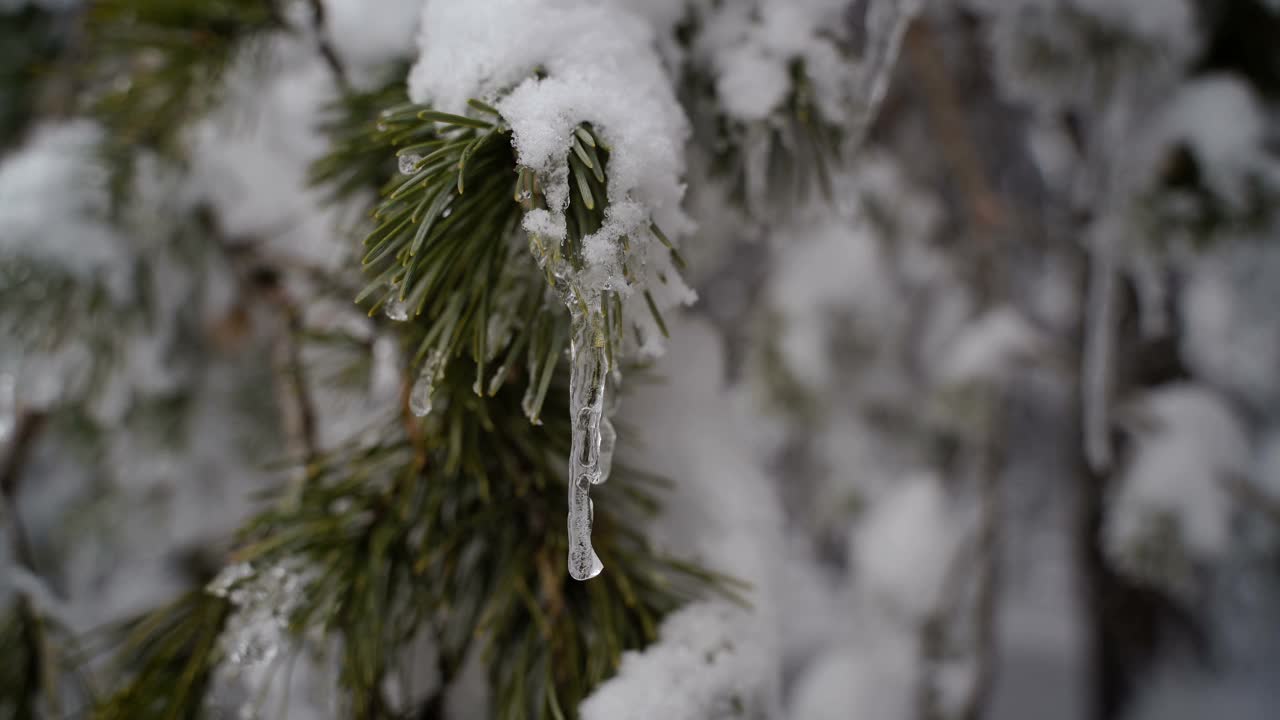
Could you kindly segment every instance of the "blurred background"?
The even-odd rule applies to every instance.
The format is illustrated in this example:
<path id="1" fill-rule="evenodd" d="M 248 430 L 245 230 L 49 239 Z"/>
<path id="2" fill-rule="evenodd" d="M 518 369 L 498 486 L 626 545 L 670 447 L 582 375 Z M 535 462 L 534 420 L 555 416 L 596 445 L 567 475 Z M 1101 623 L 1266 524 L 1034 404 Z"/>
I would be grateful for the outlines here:
<path id="1" fill-rule="evenodd" d="M 690 123 L 686 208 L 698 227 L 678 241 L 696 304 L 666 311 L 666 354 L 628 372 L 617 413 L 619 463 L 672 480 L 659 515 L 638 525 L 654 547 L 750 582 L 750 609 L 710 601 L 670 611 L 648 650 L 638 645 L 576 691 L 582 717 L 1008 720 L 1264 720 L 1280 716 L 1280 79 L 1280 3 L 1275 0 L 807 0 L 793 5 L 824 25 L 791 26 L 788 2 L 612 2 L 646 18 Z M 515 717 L 495 659 L 461 651 L 451 660 L 442 629 L 389 652 L 375 683 L 351 682 L 341 653 L 316 652 L 336 632 L 350 648 L 358 627 L 293 614 L 310 596 L 307 571 L 291 566 L 241 592 L 213 625 L 173 621 L 180 654 L 119 642 L 119 627 L 227 576 L 248 523 L 323 467 L 357 467 L 334 456 L 385 438 L 404 413 L 414 348 L 394 318 L 351 303 L 364 285 L 358 243 L 391 154 L 352 155 L 359 130 L 402 101 L 422 0 L 0 0 L 0 604 L 0 717 L 146 717 L 170 706 L 145 694 L 200 688 L 168 718 L 239 710 L 245 717 Z M 788 69 L 786 101 L 753 121 L 733 114 L 765 78 L 710 39 L 737 12 L 764 37 L 801 33 L 800 50 L 774 58 Z M 153 688 L 138 678 L 207 655 L 189 688 L 180 672 Z M 467 598 L 442 583 L 450 623 L 468 624 Z M 343 694 L 371 688 L 383 704 L 357 712 Z M 829 111 L 830 80 L 851 90 Z M 607 574 L 627 563 L 604 553 Z"/>

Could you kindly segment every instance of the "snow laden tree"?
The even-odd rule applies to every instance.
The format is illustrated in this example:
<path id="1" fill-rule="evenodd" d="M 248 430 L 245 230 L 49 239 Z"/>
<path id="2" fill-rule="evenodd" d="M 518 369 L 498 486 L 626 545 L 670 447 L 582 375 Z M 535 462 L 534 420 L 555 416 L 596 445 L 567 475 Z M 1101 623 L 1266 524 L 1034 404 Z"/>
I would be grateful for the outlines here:
<path id="1" fill-rule="evenodd" d="M 233 707 L 252 717 L 571 717 L 594 689 L 617 672 L 625 651 L 687 641 L 671 613 L 683 607 L 745 617 L 754 603 L 748 578 L 693 545 L 663 542 L 652 525 L 674 481 L 613 460 L 627 434 L 613 426 L 624 378 L 664 351 L 670 313 L 697 297 L 682 278 L 682 247 L 696 227 L 682 200 L 689 181 L 748 188 L 734 199 L 743 218 L 792 205 L 812 186 L 830 191 L 831 166 L 859 141 L 881 96 L 912 2 L 841 3 L 393 2 L 377 8 L 333 2 L 118 0 L 6 4 L 4 21 L 19 72 L 8 80 L 0 195 L 3 218 L 4 425 L 8 584 L 2 707 L 8 717 L 196 718 Z M 683 702 L 767 714 L 777 696 L 717 681 Z"/>
<path id="2" fill-rule="evenodd" d="M 0 643 L 0 718 L 760 718 L 894 720 L 1271 718 L 1280 612 L 1280 331 L 1276 314 L 1278 7 L 1272 0 L 235 0 L 0 0 Z"/>
<path id="3" fill-rule="evenodd" d="M 1275 621 L 1276 468 L 1274 462 L 1276 323 L 1261 310 L 1273 304 L 1261 287 L 1273 285 L 1279 160 L 1275 145 L 1276 52 L 1270 40 L 1280 19 L 1274 2 L 1099 3 L 1073 0 L 1069 2 L 970 3 L 989 18 L 988 37 L 1001 90 L 1032 112 L 1029 132 L 1042 165 L 1051 201 L 1084 250 L 1082 319 L 1073 338 L 1082 350 L 1078 385 L 1082 480 L 1077 487 L 1077 531 L 1096 679 L 1094 710 L 1099 717 L 1258 716 L 1267 695 L 1259 687 L 1259 668 L 1275 668 L 1277 647 L 1262 629 Z"/>

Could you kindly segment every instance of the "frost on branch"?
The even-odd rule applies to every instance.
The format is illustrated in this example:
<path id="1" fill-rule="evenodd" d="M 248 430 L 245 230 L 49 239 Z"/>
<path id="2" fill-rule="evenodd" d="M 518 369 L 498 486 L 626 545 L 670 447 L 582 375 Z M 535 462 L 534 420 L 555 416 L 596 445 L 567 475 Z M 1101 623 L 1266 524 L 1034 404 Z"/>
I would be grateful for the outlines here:
<path id="1" fill-rule="evenodd" d="M 883 98 L 907 27 L 919 8 L 917 0 L 754 0 L 695 7 L 689 23 L 696 33 L 691 43 L 687 80 L 699 115 L 714 116 L 715 121 L 699 123 L 699 146 L 709 146 L 714 154 L 713 171 L 729 180 L 731 197 L 762 218 L 803 205 L 813 184 L 832 200 L 831 176 L 842 152 L 858 148 Z"/>

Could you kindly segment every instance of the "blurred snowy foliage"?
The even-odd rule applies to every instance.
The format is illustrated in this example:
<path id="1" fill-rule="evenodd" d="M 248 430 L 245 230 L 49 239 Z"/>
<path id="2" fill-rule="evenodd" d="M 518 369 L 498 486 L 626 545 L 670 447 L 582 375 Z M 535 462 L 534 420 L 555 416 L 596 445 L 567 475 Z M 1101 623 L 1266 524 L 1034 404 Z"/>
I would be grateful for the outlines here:
<path id="1" fill-rule="evenodd" d="M 128 196 L 114 186 L 110 126 L 60 101 L 57 89 L 31 99 L 35 121 L 0 143 L 0 442 L 5 536 L 0 541 L 0 601 L 78 635 L 121 622 L 199 587 L 232 605 L 215 647 L 207 708 L 260 718 L 347 718 L 351 681 L 330 626 L 293 627 L 315 568 L 237 563 L 237 531 L 274 490 L 286 509 L 327 454 L 353 447 L 376 451 L 398 423 L 427 438 L 415 463 L 487 441 L 447 431 L 461 403 L 416 407 L 410 391 L 422 354 L 407 302 L 372 314 L 350 303 L 363 285 L 358 240 L 378 184 L 339 197 L 311 184 L 313 168 L 338 142 L 318 121 L 355 92 L 376 91 L 391 72 L 401 98 L 476 120 L 492 105 L 516 163 L 537 177 L 546 204 L 521 214 L 518 233 L 561 243 L 582 192 L 570 173 L 588 124 L 609 154 L 600 228 L 583 238 L 579 265 L 546 265 L 556 313 L 617 293 L 628 317 L 625 361 L 596 376 L 595 432 L 574 436 L 609 474 L 600 425 L 617 426 L 617 467 L 671 479 L 661 510 L 640 529 L 646 547 L 745 582 L 742 600 L 711 595 L 655 618 L 652 644 L 629 650 L 565 717 L 927 720 L 1271 718 L 1278 704 L 1280 593 L 1280 98 L 1278 37 L 1280 5 L 1272 0 L 568 0 L 323 0 L 278 4 L 281 26 L 244 42 L 228 59 L 214 107 L 175 128 L 181 157 L 135 148 Z M 419 620 L 372 686 L 398 717 L 486 718 L 506 706 L 492 678 L 526 647 L 444 668 L 441 635 L 488 633 L 466 606 Z M 511 293 L 484 303 L 486 341 L 504 346 L 523 329 L 520 298 Z M 58 41 L 75 42 L 80 2 L 0 0 L 0 20 L 36 12 L 66 21 Z M 522 602 L 556 606 L 555 590 L 511 584 Z M 579 444 L 555 450 L 557 467 L 583 464 Z M 19 704 L 0 695 L 0 719 Z"/>

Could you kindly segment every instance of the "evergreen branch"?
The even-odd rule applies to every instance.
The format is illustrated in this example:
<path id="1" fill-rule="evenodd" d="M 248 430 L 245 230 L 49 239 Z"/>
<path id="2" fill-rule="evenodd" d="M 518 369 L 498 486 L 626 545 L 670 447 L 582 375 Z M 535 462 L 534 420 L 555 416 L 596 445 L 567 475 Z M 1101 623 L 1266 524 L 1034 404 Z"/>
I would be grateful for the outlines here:
<path id="1" fill-rule="evenodd" d="M 106 156 L 113 161 L 113 191 L 118 201 L 128 188 L 139 146 L 171 157 L 181 157 L 180 131 L 213 108 L 222 96 L 224 76 L 246 42 L 286 28 L 273 3 L 265 0 L 220 0 L 216 2 L 189 2 L 185 0 L 99 0 L 91 4 L 85 21 L 86 41 L 83 73 L 90 78 L 89 110 L 109 128 Z"/>
<path id="2" fill-rule="evenodd" d="M 200 589 L 187 592 L 170 604 L 125 623 L 118 630 L 123 639 L 115 657 L 121 671 L 130 679 L 95 708 L 92 716 L 97 720 L 172 720 L 205 717 L 206 700 L 213 673 L 222 656 L 217 641 L 232 610 L 231 602 Z"/>
<path id="3" fill-rule="evenodd" d="M 315 573 L 290 624 L 297 633 L 317 626 L 344 638 L 341 680 L 351 695 L 351 717 L 375 718 L 387 709 L 380 690 L 396 653 L 424 622 L 436 626 L 443 665 L 457 668 L 478 639 L 490 667 L 498 718 L 560 713 L 571 718 L 580 699 L 615 670 L 622 651 L 652 642 L 661 616 L 709 588 L 733 594 L 733 581 L 654 552 L 634 527 L 652 511 L 652 493 L 623 469 L 600 490 L 608 499 L 596 513 L 595 542 L 600 554 L 614 561 L 603 581 L 587 584 L 571 581 L 562 560 L 567 551 L 567 530 L 562 519 L 566 485 L 561 459 L 568 453 L 570 432 L 563 375 L 558 375 L 548 401 L 558 406 L 539 427 L 522 419 L 517 393 L 508 389 L 487 400 L 476 397 L 466 382 L 447 378 L 438 392 L 441 408 L 424 428 L 430 460 L 424 467 L 414 460 L 418 450 L 392 425 L 380 445 L 341 448 L 324 458 L 296 504 L 267 510 L 248 525 L 237 558 L 260 567 L 303 559 Z"/>
<path id="4" fill-rule="evenodd" d="M 842 126 L 824 118 L 814 102 L 812 86 L 803 59 L 795 58 L 789 65 L 791 83 L 785 101 L 764 120 L 748 123 L 731 118 L 719 110 L 713 78 L 695 68 L 688 69 L 684 87 L 685 105 L 697 109 L 696 114 L 711 119 L 696 126 L 701 146 L 712 148 L 711 173 L 727 182 L 730 200 L 760 219 L 805 206 L 815 190 L 829 203 L 833 195 L 831 168 L 842 161 L 845 132 Z"/>
<path id="5" fill-rule="evenodd" d="M 398 170 L 394 154 L 383 141 L 378 118 L 382 109 L 408 105 L 404 79 L 408 72 L 408 66 L 398 62 L 388 69 L 382 81 L 369 90 L 348 92 L 336 99 L 325 108 L 317 129 L 329 137 L 329 152 L 314 162 L 309 170 L 308 183 L 324 190 L 328 201 L 351 199 L 362 192 L 375 192 L 389 181 Z"/>
<path id="6" fill-rule="evenodd" d="M 370 130 L 368 116 L 353 116 L 403 90 L 384 88 L 346 100 L 326 125 L 339 142 L 335 152 L 312 166 L 312 181 L 329 186 L 335 195 L 347 195 L 383 175 L 387 157 L 396 155 L 401 173 L 384 181 L 381 201 L 373 212 L 374 230 L 365 238 L 363 264 L 372 279 L 355 300 L 397 319 L 412 319 L 428 327 L 412 360 L 421 370 L 419 408 L 428 407 L 431 388 L 464 356 L 475 369 L 474 392 L 492 395 L 503 385 L 524 356 L 529 393 L 523 410 L 536 423 L 555 364 L 569 342 L 568 315 L 549 288 L 565 291 L 563 265 L 582 267 L 582 239 L 602 228 L 607 208 L 607 147 L 585 123 L 574 131 L 567 159 L 571 192 L 565 216 L 568 235 L 556 245 L 535 234 L 528 239 L 530 254 L 522 251 L 516 235 L 522 212 L 545 207 L 545 195 L 535 172 L 518 166 L 507 126 L 495 108 L 477 100 L 469 104 L 483 118 L 446 113 L 404 101 L 381 112 Z M 608 291 L 603 305 L 610 310 L 603 328 L 611 360 L 621 342 L 623 322 L 620 297 Z M 636 277 L 627 264 L 625 240 L 621 265 L 628 282 Z M 654 235 L 670 244 L 655 226 Z M 662 328 L 655 305 L 649 307 Z"/>

